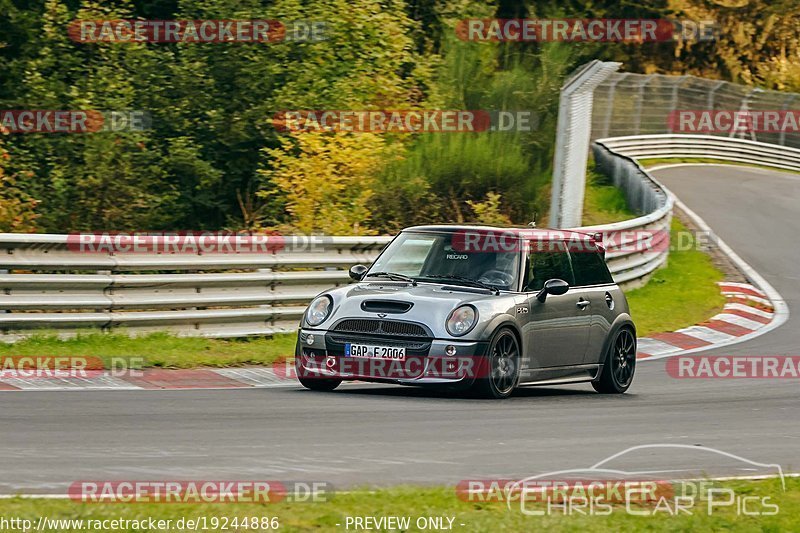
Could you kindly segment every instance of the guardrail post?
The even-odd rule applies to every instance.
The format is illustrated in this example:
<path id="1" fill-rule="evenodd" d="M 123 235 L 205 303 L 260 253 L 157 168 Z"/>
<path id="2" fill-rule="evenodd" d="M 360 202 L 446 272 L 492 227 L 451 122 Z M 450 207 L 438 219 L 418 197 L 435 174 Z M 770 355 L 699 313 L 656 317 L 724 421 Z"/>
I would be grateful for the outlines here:
<path id="1" fill-rule="evenodd" d="M 564 84 L 561 89 L 554 161 L 554 167 L 549 226 L 556 228 L 575 227 L 581 224 L 591 126 L 593 89 L 619 68 L 622 63 L 595 60 L 578 69 Z"/>
<path id="2" fill-rule="evenodd" d="M 796 99 L 797 95 L 796 93 L 792 93 L 784 102 L 782 107 L 782 111 L 786 112 L 790 107 L 791 103 Z M 781 128 L 778 144 L 785 147 L 785 142 L 786 128 Z"/>

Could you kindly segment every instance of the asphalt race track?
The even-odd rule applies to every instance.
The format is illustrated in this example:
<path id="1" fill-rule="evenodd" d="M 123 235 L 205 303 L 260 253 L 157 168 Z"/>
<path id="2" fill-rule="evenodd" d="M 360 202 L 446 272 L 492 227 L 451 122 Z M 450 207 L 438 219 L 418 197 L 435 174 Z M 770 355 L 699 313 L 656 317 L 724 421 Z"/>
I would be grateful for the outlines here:
<path id="1" fill-rule="evenodd" d="M 500 402 L 458 399 L 409 388 L 365 385 L 344 386 L 334 393 L 313 393 L 300 388 L 194 391 L 28 392 L 0 393 L 0 455 L 3 459 L 0 492 L 61 493 L 75 480 L 156 479 L 270 479 L 333 482 L 338 488 L 363 484 L 452 483 L 471 478 L 519 478 L 555 470 L 588 467 L 631 446 L 646 444 L 681 444 L 713 447 L 761 463 L 779 463 L 785 471 L 800 472 L 800 397 L 797 380 L 678 380 L 665 375 L 665 360 L 641 362 L 631 392 L 619 398 L 596 395 L 589 385 L 520 390 L 512 399 Z M 684 166 L 654 173 L 783 295 L 792 313 L 787 324 L 761 337 L 716 352 L 728 354 L 798 355 L 800 312 L 800 176 L 738 167 Z M 711 475 L 740 475 L 774 473 L 718 455 L 695 456 L 690 450 L 637 450 L 618 459 L 614 466 L 628 471 L 701 472 Z"/>

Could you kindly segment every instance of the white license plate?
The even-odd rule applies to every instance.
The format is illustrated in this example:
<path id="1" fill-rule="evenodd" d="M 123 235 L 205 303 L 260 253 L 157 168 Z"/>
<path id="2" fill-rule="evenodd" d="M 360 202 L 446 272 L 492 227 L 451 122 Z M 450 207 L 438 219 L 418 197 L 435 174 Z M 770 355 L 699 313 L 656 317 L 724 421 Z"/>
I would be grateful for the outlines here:
<path id="1" fill-rule="evenodd" d="M 356 357 L 394 360 L 405 361 L 405 348 L 401 347 L 393 347 L 369 345 L 355 344 L 345 343 L 345 357 Z"/>

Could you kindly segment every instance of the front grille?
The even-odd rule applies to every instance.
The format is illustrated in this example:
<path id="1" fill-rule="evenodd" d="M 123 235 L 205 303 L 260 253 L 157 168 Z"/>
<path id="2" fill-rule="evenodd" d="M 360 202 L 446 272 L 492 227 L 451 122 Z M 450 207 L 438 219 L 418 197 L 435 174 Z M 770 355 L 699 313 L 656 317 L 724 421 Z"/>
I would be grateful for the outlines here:
<path id="1" fill-rule="evenodd" d="M 424 327 L 418 324 L 408 322 L 372 319 L 345 319 L 337 324 L 332 330 L 339 332 L 371 334 L 382 335 L 389 335 L 407 337 L 430 337 L 431 335 Z"/>

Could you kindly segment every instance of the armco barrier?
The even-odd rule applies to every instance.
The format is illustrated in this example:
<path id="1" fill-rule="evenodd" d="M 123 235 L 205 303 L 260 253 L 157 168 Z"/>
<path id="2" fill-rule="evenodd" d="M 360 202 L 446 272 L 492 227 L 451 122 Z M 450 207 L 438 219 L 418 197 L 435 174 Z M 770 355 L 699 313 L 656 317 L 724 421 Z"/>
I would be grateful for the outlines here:
<path id="1" fill-rule="evenodd" d="M 328 288 L 350 282 L 346 269 L 353 264 L 371 262 L 390 237 L 319 237 L 314 239 L 324 243 L 320 251 L 277 251 L 273 253 L 211 253 L 203 254 L 127 253 L 83 253 L 68 245 L 69 236 L 42 234 L 0 234 L 0 311 L 0 339 L 12 341 L 32 331 L 46 329 L 66 332 L 86 328 L 124 328 L 132 333 L 167 330 L 183 335 L 226 337 L 270 334 L 294 329 L 305 306 L 314 295 Z M 302 248 L 288 243 L 287 250 Z"/>
<path id="2" fill-rule="evenodd" d="M 615 153 L 635 159 L 707 159 L 765 166 L 796 171 L 800 171 L 800 149 L 733 137 L 705 135 L 673 134 L 650 135 L 629 136 L 600 139 L 596 143 Z"/>
<path id="3" fill-rule="evenodd" d="M 323 247 L 304 250 L 289 238 L 287 249 L 270 253 L 211 253 L 192 255 L 176 253 L 83 253 L 68 245 L 70 236 L 46 234 L 0 234 L 0 340 L 11 341 L 42 329 L 66 333 L 85 328 L 124 329 L 132 333 L 165 330 L 187 336 L 230 337 L 264 335 L 295 330 L 306 304 L 320 291 L 350 282 L 346 269 L 355 263 L 371 263 L 391 237 L 316 237 Z M 616 138 L 597 142 L 593 147 L 598 168 L 609 176 L 625 192 L 629 206 L 643 216 L 619 223 L 577 229 L 627 235 L 629 246 L 608 249 L 606 257 L 615 280 L 623 286 L 639 285 L 667 259 L 668 249 L 663 240 L 668 238 L 674 200 L 632 159 L 623 154 L 633 146 L 627 143 L 617 151 Z"/>
<path id="4" fill-rule="evenodd" d="M 616 282 L 626 288 L 641 285 L 653 271 L 665 264 L 668 254 L 668 247 L 662 240 L 668 238 L 671 222 L 674 199 L 634 160 L 615 152 L 599 141 L 592 145 L 596 168 L 611 179 L 614 185 L 622 190 L 625 195 L 628 207 L 643 216 L 618 223 L 581 228 L 587 231 L 600 231 L 607 233 L 627 232 L 635 236 L 655 235 L 654 239 L 646 245 L 635 247 L 638 251 L 632 250 L 627 245 L 621 252 L 609 247 L 605 257 Z"/>

